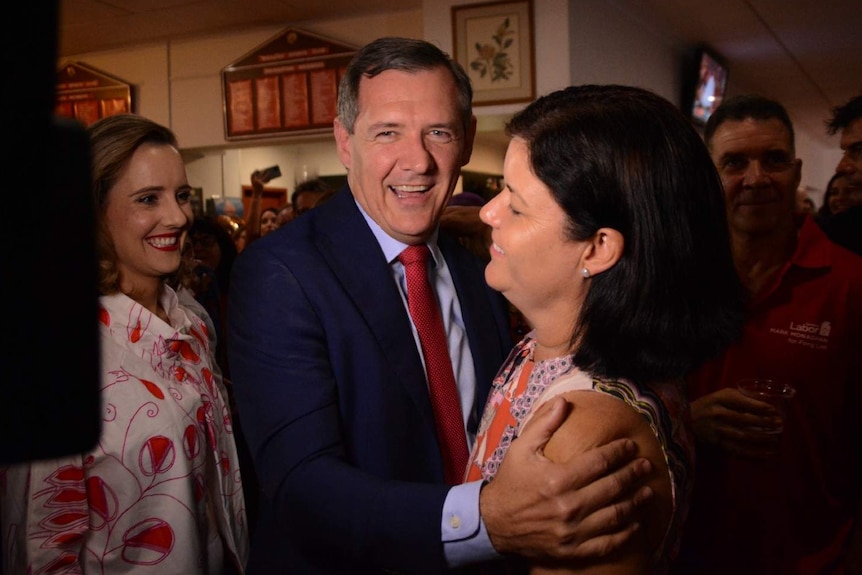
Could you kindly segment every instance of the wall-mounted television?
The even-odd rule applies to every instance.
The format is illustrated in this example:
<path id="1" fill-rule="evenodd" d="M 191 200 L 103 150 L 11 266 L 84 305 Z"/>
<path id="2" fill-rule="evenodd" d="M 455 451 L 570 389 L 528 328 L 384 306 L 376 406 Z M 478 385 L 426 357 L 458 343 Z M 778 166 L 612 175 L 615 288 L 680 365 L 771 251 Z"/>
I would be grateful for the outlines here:
<path id="1" fill-rule="evenodd" d="M 728 68 L 725 60 L 709 48 L 701 47 L 694 52 L 694 66 L 691 70 L 687 84 L 687 92 L 683 101 L 693 122 L 703 126 L 710 116 L 723 100 L 727 90 Z"/>

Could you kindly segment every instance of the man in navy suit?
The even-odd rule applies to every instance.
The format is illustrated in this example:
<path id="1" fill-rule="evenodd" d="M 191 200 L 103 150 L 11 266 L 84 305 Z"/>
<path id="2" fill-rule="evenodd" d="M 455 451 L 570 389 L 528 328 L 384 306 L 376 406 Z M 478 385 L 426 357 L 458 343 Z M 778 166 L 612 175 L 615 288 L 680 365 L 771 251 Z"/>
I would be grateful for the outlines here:
<path id="1" fill-rule="evenodd" d="M 433 259 L 432 281 L 442 312 L 468 439 L 472 440 L 493 377 L 511 348 L 505 300 L 486 286 L 480 261 L 438 230 L 439 219 L 470 156 L 476 128 L 469 77 L 447 55 L 428 42 L 385 37 L 361 49 L 341 81 L 334 131 L 339 157 L 347 169 L 348 185 L 327 202 L 249 246 L 235 264 L 230 299 L 230 360 L 237 403 L 263 493 L 248 573 L 275 574 L 436 573 L 510 555 L 541 557 L 588 557 L 616 550 L 636 531 L 636 511 L 651 492 L 639 484 L 650 465 L 635 457 L 630 441 L 613 442 L 567 464 L 553 464 L 542 456 L 542 447 L 564 416 L 564 405 L 558 402 L 523 433 L 511 449 L 494 482 L 447 486 L 420 348 L 406 304 L 403 270 L 397 256 L 407 245 L 427 244 Z"/>

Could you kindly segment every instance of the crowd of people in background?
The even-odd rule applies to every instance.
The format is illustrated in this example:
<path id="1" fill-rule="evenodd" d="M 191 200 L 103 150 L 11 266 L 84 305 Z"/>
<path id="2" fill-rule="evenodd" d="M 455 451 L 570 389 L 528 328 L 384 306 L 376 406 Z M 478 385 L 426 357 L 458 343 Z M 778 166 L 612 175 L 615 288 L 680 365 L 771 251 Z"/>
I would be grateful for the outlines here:
<path id="1" fill-rule="evenodd" d="M 186 171 L 173 132 L 136 114 L 120 114 L 91 124 L 93 199 L 97 211 L 103 419 L 100 440 L 91 452 L 0 467 L 0 571 L 4 575 L 51 572 L 241 574 L 442 573 L 604 573 L 672 575 L 862 575 L 862 245 L 862 94 L 834 108 L 825 125 L 843 151 L 819 208 L 799 188 L 804 162 L 797 156 L 793 123 L 782 103 L 752 93 L 727 98 L 711 115 L 701 135 L 671 103 L 650 91 L 626 86 L 573 86 L 539 97 L 508 121 L 503 186 L 490 197 L 454 192 L 476 132 L 470 80 L 460 65 L 430 42 L 383 37 L 361 48 L 340 79 L 333 136 L 348 181 L 338 190 L 319 178 L 299 183 L 282 206 L 262 208 L 268 172 L 253 171 L 247 217 L 193 214 Z M 760 378 L 793 391 L 786 403 L 748 395 L 738 384 Z"/>

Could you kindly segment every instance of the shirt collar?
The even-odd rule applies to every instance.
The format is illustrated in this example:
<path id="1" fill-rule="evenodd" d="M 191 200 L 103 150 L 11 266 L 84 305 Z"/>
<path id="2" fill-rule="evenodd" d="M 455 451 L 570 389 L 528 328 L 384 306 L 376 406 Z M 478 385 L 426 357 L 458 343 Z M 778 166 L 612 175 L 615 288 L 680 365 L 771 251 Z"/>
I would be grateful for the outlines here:
<path id="1" fill-rule="evenodd" d="M 805 214 L 801 227 L 795 251 L 791 259 L 791 264 L 799 267 L 812 269 L 827 268 L 831 266 L 831 257 L 830 242 L 811 216 Z"/>
<path id="2" fill-rule="evenodd" d="M 354 199 L 356 205 L 375 237 L 388 263 L 392 263 L 397 260 L 398 256 L 408 245 L 397 240 L 388 235 L 364 210 L 360 204 Z M 436 227 L 425 243 L 428 246 L 435 263 L 435 267 L 440 267 L 441 255 L 437 244 L 438 232 L 439 231 Z"/>

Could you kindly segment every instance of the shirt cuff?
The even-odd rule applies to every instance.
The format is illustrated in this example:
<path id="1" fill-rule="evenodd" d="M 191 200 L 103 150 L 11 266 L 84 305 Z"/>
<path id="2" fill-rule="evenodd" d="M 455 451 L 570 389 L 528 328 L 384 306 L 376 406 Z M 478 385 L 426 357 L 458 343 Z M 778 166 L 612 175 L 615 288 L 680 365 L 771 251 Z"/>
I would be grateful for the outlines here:
<path id="1" fill-rule="evenodd" d="M 503 558 L 493 547 L 479 512 L 479 497 L 483 481 L 476 481 L 454 486 L 449 490 L 444 505 L 441 524 L 441 535 L 447 567 L 455 568 L 474 563 Z"/>

